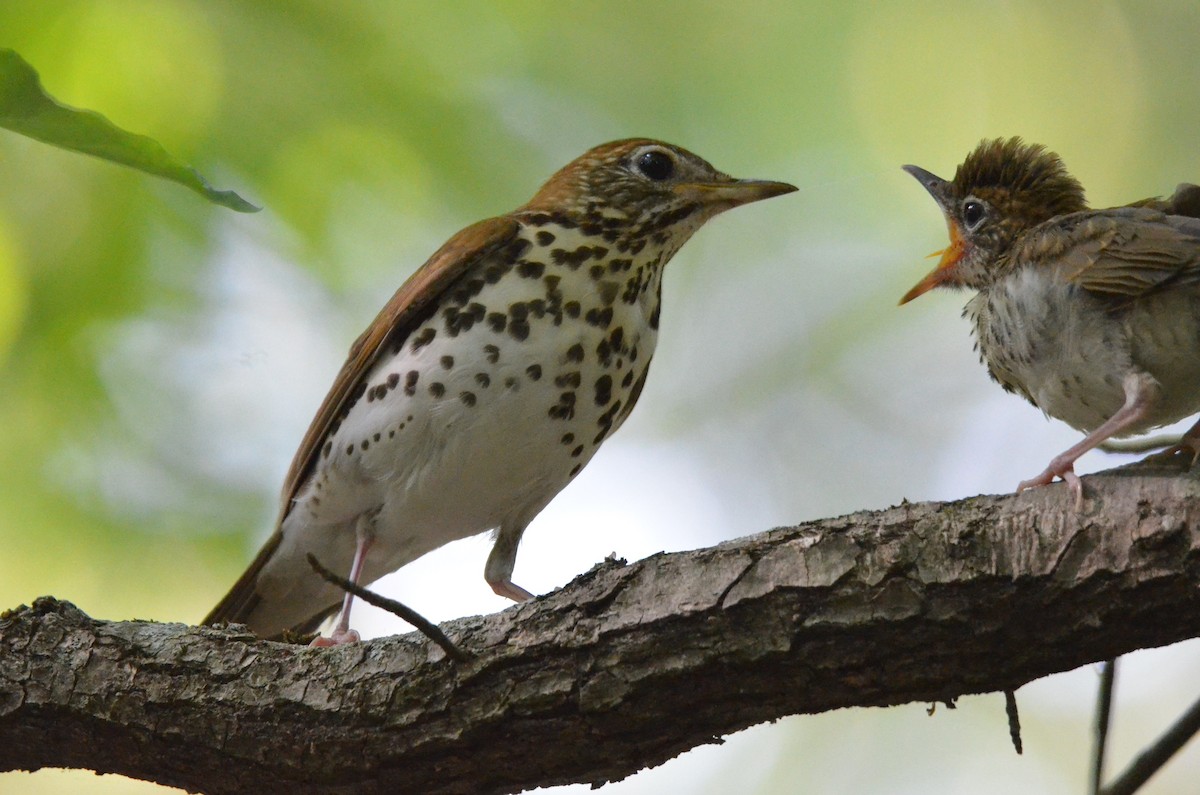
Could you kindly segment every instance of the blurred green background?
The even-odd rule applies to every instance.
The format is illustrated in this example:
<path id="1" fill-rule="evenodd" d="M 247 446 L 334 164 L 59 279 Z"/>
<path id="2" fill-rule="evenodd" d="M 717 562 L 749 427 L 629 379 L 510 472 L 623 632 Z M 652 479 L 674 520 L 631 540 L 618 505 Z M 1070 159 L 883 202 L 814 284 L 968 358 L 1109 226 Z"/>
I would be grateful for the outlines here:
<path id="1" fill-rule="evenodd" d="M 197 622 L 227 589 L 268 531 L 286 464 L 350 343 L 396 286 L 457 228 L 522 204 L 553 171 L 597 142 L 640 134 L 687 146 L 732 174 L 794 181 L 800 193 L 724 216 L 696 236 L 668 269 L 660 350 L 637 412 L 584 473 L 529 529 L 515 578 L 538 593 L 559 586 L 612 551 L 627 557 L 701 546 L 786 523 L 899 502 L 1007 491 L 1079 437 L 986 381 L 959 313 L 966 296 L 934 294 L 900 310 L 895 301 L 929 266 L 922 255 L 944 245 L 945 229 L 932 201 L 898 166 L 912 162 L 947 176 L 981 137 L 1020 134 L 1059 152 L 1099 206 L 1170 192 L 1178 181 L 1200 181 L 1199 8 L 1190 0 L 1175 2 L 644 2 L 222 2 L 215 0 L 5 0 L 0 6 L 0 45 L 22 53 L 55 96 L 145 135 L 266 209 L 249 217 L 211 206 L 181 187 L 0 131 L 0 564 L 0 607 L 47 594 L 73 601 L 95 617 Z M 921 705 L 800 717 L 756 728 L 605 789 L 621 793 L 929 793 L 1083 792 L 1096 671 L 1086 669 L 1035 682 L 1020 691 L 1026 755 L 1012 754 L 1000 695 L 971 698 L 927 718 Z M 1200 647 L 1196 642 L 1130 656 L 1121 676 L 1112 760 L 1120 768 L 1195 697 Z M 383 582 L 383 589 L 437 619 L 505 608 L 481 580 L 487 541 L 470 539 L 431 555 Z M 50 771 L 0 776 L 0 793 L 146 793 L 156 788 L 116 777 Z M 1200 775 L 1200 748 L 1194 742 L 1146 791 L 1194 794 Z M 394 620 L 363 614 L 371 635 L 405 630 Z M 1109 467 L 1122 459 L 1091 453 L 1079 470 Z"/>

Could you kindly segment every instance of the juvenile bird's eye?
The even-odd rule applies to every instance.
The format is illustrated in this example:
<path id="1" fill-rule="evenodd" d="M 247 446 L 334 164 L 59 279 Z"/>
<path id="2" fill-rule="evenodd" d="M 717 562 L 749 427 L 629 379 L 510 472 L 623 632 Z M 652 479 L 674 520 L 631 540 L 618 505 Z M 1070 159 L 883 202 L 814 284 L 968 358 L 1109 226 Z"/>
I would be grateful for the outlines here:
<path id="1" fill-rule="evenodd" d="M 648 178 L 655 181 L 662 181 L 668 179 L 674 172 L 674 161 L 667 153 L 660 150 L 649 150 L 637 157 L 636 162 L 636 167 L 639 172 Z"/>
<path id="2" fill-rule="evenodd" d="M 985 207 L 983 203 L 977 200 L 970 199 L 964 203 L 962 212 L 964 222 L 968 230 L 974 230 L 981 222 L 985 215 Z"/>

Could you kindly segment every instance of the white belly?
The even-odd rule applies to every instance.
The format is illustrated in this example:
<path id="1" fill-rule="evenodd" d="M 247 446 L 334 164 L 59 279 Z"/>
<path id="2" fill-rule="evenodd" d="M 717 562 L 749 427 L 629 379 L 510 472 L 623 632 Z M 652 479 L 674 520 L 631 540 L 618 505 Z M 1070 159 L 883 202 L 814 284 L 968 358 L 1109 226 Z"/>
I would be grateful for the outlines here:
<path id="1" fill-rule="evenodd" d="M 573 313 L 528 313 L 526 334 L 517 334 L 488 320 L 493 311 L 519 318 L 508 309 L 514 304 L 545 300 L 548 291 L 542 279 L 507 280 L 485 287 L 472 302 L 488 307 L 479 320 L 451 335 L 444 317 L 436 314 L 411 335 L 399 351 L 388 351 L 371 370 L 365 389 L 323 448 L 315 468 L 281 526 L 283 541 L 259 580 L 259 593 L 273 599 L 285 599 L 310 612 L 313 599 L 337 600 L 337 593 L 307 572 L 306 553 L 313 552 L 327 568 L 345 572 L 353 555 L 358 517 L 372 516 L 375 541 L 367 558 L 363 581 L 367 583 L 446 543 L 505 525 L 524 526 L 577 474 L 628 413 L 631 394 L 647 371 L 657 335 L 648 318 L 658 305 L 657 275 L 638 300 L 627 301 L 584 269 L 560 269 L 561 292 L 582 297 Z M 611 322 L 588 321 L 589 310 L 611 310 Z"/>
<path id="2" fill-rule="evenodd" d="M 1098 427 L 1125 404 L 1124 377 L 1133 372 L 1148 373 L 1160 387 L 1159 395 L 1146 421 L 1128 433 L 1138 433 L 1179 420 L 1200 410 L 1200 302 L 1188 295 L 1174 294 L 1139 299 L 1135 305 L 1116 311 L 1104 301 L 1062 281 L 1044 270 L 1027 268 L 973 298 L 965 312 L 974 319 L 981 355 L 997 381 L 1027 398 L 1046 413 L 1086 432 Z M 1165 302 L 1189 301 L 1196 306 L 1177 313 L 1177 323 L 1161 322 Z"/>

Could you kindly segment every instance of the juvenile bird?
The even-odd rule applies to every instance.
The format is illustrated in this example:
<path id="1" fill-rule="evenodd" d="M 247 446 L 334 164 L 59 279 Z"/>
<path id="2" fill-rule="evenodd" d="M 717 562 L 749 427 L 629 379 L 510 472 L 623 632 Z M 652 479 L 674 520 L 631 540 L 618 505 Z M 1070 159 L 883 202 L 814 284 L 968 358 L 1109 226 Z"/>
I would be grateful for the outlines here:
<path id="1" fill-rule="evenodd" d="M 352 599 L 314 574 L 305 557 L 310 552 L 328 568 L 347 570 L 354 582 L 368 583 L 451 541 L 495 529 L 496 537 L 483 574 L 495 593 L 520 601 L 532 595 L 511 581 L 518 544 L 527 525 L 584 467 L 602 443 L 629 416 L 645 381 L 658 334 L 662 268 L 700 226 L 724 210 L 796 190 L 783 182 L 733 179 L 685 149 L 649 139 L 628 139 L 595 147 L 553 175 L 528 203 L 510 213 L 474 224 L 457 233 L 404 283 L 355 344 L 297 451 L 285 481 L 277 527 L 250 567 L 204 622 L 240 622 L 261 636 L 313 629 L 342 603 L 336 627 L 322 645 L 358 639 L 348 622 Z"/>
<path id="2" fill-rule="evenodd" d="M 1068 174 L 1058 155 L 1015 138 L 983 141 L 958 168 L 951 182 L 913 165 L 903 167 L 923 184 L 944 212 L 951 240 L 936 267 L 901 299 L 901 305 L 936 287 L 970 288 L 978 292 L 965 306 L 982 360 L 993 379 L 1050 415 L 1087 434 L 1083 440 L 1052 459 L 1044 471 L 1018 485 L 1018 491 L 1063 478 L 1082 507 L 1082 488 L 1073 466 L 1078 457 L 1112 437 L 1134 435 L 1200 412 L 1200 219 L 1200 187 L 1183 183 L 1169 199 L 1148 199 L 1120 208 L 1088 210 L 1080 183 Z M 1200 455 L 1200 421 L 1186 433 L 1176 451 Z"/>

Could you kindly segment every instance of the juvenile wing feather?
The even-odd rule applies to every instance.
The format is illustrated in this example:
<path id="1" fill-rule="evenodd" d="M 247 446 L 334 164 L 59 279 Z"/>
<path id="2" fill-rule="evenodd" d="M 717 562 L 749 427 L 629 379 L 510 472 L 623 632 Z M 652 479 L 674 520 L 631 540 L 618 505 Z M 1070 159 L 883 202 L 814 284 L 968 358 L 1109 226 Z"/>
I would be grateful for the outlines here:
<path id="1" fill-rule="evenodd" d="M 1045 235 L 1030 235 L 1048 250 L 1057 248 L 1059 268 L 1063 278 L 1094 294 L 1120 299 L 1125 303 L 1170 286 L 1200 282 L 1200 219 L 1176 215 L 1166 215 L 1147 207 L 1113 209 L 1097 213 L 1075 214 L 1051 221 Z"/>

